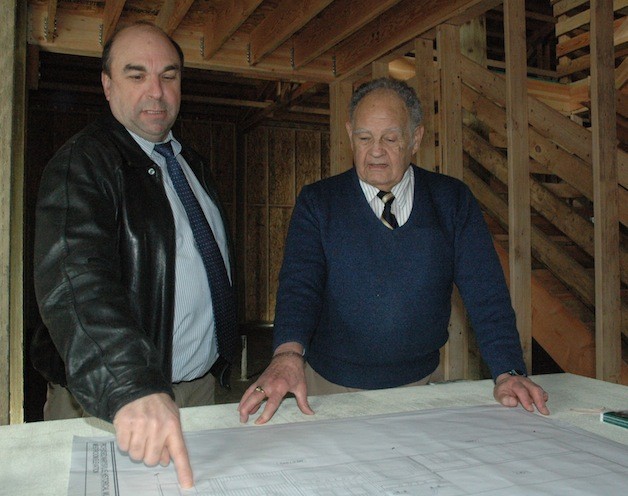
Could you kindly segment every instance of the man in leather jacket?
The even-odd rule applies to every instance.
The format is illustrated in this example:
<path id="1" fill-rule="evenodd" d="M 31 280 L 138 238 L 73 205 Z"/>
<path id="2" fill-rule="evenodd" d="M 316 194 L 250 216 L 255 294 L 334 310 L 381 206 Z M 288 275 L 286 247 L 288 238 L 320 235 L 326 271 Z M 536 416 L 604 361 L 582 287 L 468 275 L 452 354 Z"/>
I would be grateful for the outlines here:
<path id="1" fill-rule="evenodd" d="M 169 175 L 164 158 L 154 148 L 156 143 L 170 143 L 214 234 L 229 275 L 231 275 L 228 236 L 223 213 L 201 157 L 172 137 L 171 128 L 179 112 L 183 55 L 179 46 L 156 26 L 140 22 L 117 32 L 104 48 L 102 82 L 111 112 L 77 134 L 58 151 L 45 169 L 38 200 L 35 248 L 35 287 L 45 328 L 36 338 L 32 352 L 49 384 L 47 404 L 53 412 L 47 418 L 60 418 L 51 405 L 71 402 L 79 417 L 83 411 L 114 423 L 119 448 L 148 465 L 174 463 L 182 487 L 194 485 L 177 408 L 212 403 L 214 380 L 208 370 L 226 361 L 217 355 L 209 285 L 187 216 Z"/>

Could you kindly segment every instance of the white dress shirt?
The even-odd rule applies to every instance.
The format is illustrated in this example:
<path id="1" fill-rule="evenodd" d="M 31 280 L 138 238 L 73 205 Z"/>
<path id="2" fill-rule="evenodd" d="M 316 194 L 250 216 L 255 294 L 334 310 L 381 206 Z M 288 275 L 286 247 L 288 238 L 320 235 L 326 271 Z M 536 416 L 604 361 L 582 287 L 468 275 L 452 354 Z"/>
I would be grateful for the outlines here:
<path id="1" fill-rule="evenodd" d="M 414 176 L 412 167 L 408 167 L 400 182 L 394 186 L 391 191 L 395 197 L 391 207 L 391 212 L 395 215 L 398 225 L 401 226 L 406 223 L 412 210 L 414 194 Z M 360 179 L 359 182 L 367 201 L 378 218 L 382 215 L 384 207 L 384 202 L 376 195 L 380 190 Z"/>
<path id="2" fill-rule="evenodd" d="M 175 225 L 176 239 L 174 321 L 172 349 L 172 383 L 192 380 L 205 375 L 218 357 L 211 293 L 205 268 L 195 242 L 192 230 L 185 210 L 173 185 L 167 169 L 165 158 L 154 150 L 155 143 L 148 141 L 129 131 L 131 135 L 144 151 L 159 167 L 162 174 L 164 188 L 172 210 Z M 229 256 L 225 230 L 219 210 L 200 184 L 180 153 L 182 148 L 181 144 L 170 133 L 165 142 L 171 141 L 174 153 L 211 227 L 224 260 L 230 278 Z"/>

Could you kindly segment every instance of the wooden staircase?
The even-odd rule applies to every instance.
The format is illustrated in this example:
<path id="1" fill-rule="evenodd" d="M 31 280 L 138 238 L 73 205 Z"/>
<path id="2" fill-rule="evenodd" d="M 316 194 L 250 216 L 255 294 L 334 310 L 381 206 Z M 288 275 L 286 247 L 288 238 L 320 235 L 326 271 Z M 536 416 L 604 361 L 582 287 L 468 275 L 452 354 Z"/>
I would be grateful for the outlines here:
<path id="1" fill-rule="evenodd" d="M 595 319 L 593 196 L 590 131 L 533 97 L 528 97 L 529 119 L 531 195 L 532 302 L 532 336 L 564 371 L 595 378 Z M 471 117 L 463 131 L 463 146 L 465 154 L 464 180 L 485 209 L 505 272 L 508 272 L 507 228 L 508 222 L 508 175 L 506 141 L 505 82 L 503 78 L 462 56 L 462 106 Z M 623 357 L 620 382 L 628 386 L 628 297 L 624 288 L 621 292 Z M 622 289 L 628 284 L 628 256 L 626 231 L 628 216 L 620 209 L 620 232 L 619 246 Z M 625 152 L 618 148 L 618 160 L 621 168 L 628 164 Z M 625 192 L 625 186 L 620 176 L 620 191 Z M 627 199 L 620 196 L 620 204 Z"/>

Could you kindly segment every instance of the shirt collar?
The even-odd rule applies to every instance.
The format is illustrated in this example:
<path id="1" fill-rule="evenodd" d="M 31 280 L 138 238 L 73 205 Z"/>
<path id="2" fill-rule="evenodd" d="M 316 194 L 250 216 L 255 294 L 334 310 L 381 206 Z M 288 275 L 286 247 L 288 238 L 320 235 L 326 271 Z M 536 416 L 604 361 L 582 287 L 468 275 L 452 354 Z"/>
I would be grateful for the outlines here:
<path id="1" fill-rule="evenodd" d="M 129 133 L 147 155 L 152 158 L 152 157 L 156 143 L 147 140 L 133 132 L 128 129 L 127 130 Z M 165 140 L 159 143 L 165 143 L 171 141 L 174 154 L 176 156 L 180 153 L 182 149 L 182 145 L 174 138 L 172 131 L 169 132 Z"/>
<path id="2" fill-rule="evenodd" d="M 408 200 L 409 196 L 408 194 L 413 173 L 412 166 L 410 165 L 404 174 L 400 182 L 393 186 L 391 191 L 395 197 L 398 207 L 404 206 Z M 359 178 L 360 185 L 369 204 L 375 197 L 380 190 L 377 188 Z"/>

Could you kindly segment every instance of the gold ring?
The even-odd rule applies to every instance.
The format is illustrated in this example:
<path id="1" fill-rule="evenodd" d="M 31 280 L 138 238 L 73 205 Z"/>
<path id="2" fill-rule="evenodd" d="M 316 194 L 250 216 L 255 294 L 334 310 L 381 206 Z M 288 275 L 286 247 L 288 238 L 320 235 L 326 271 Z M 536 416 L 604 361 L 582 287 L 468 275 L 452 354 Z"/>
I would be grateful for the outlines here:
<path id="1" fill-rule="evenodd" d="M 265 395 L 265 391 L 264 390 L 261 386 L 257 386 L 255 389 L 256 392 L 260 392 Z"/>

